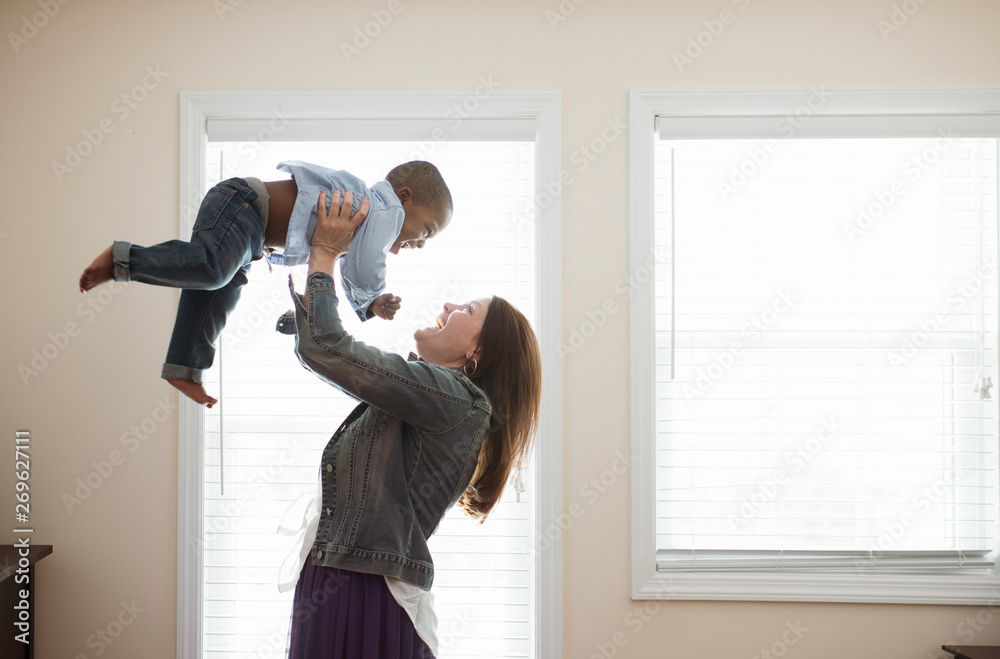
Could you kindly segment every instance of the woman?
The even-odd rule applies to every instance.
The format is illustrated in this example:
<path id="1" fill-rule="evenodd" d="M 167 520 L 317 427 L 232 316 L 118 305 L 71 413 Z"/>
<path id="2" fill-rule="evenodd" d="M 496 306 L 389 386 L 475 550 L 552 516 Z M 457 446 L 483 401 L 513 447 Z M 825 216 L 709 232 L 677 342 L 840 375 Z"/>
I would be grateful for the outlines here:
<path id="1" fill-rule="evenodd" d="M 302 297 L 292 291 L 296 309 L 296 355 L 308 370 L 362 402 L 343 422 L 323 451 L 320 469 L 322 502 L 306 540 L 310 551 L 296 583 L 289 646 L 291 659 L 392 659 L 433 657 L 436 652 L 436 624 L 429 592 L 434 573 L 427 542 L 448 509 L 456 503 L 471 517 L 484 521 L 499 500 L 513 470 L 525 462 L 537 424 L 541 385 L 540 355 L 537 340 L 524 316 L 501 297 L 485 298 L 461 306 L 447 303 L 435 326 L 414 333 L 418 357 L 403 358 L 357 342 L 341 325 L 332 271 L 337 258 L 348 250 L 352 235 L 367 213 L 367 199 L 352 218 L 350 194 L 333 193 L 329 215 L 323 193 L 318 202 L 319 222 L 312 241 L 306 290 Z"/>

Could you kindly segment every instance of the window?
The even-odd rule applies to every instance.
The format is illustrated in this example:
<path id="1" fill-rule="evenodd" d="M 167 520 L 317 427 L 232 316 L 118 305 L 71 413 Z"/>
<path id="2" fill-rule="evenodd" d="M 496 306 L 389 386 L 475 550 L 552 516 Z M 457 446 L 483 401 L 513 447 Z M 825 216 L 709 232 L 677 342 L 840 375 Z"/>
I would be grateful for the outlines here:
<path id="1" fill-rule="evenodd" d="M 871 92 L 813 89 L 801 92 L 633 94 L 633 119 L 647 124 L 632 137 L 650 164 L 633 182 L 633 267 L 653 270 L 652 283 L 633 298 L 633 447 L 651 467 L 636 477 L 634 594 L 639 597 L 971 602 L 995 600 L 998 530 L 997 396 L 988 390 L 997 361 L 997 160 L 1000 123 L 987 115 L 1000 101 L 997 92 Z"/>
<path id="2" fill-rule="evenodd" d="M 200 591 L 200 614 L 188 618 L 188 643 L 202 647 L 204 657 L 283 656 L 293 593 L 277 593 L 278 567 L 291 549 L 291 539 L 274 533 L 282 515 L 299 493 L 314 491 L 320 451 L 355 403 L 302 369 L 293 354 L 291 338 L 274 332 L 274 320 L 291 305 L 286 281 L 290 270 L 300 291 L 307 267 L 270 269 L 258 262 L 228 324 L 206 386 L 221 393 L 221 405 L 205 414 L 190 459 L 200 462 L 201 482 L 187 489 L 201 491 L 200 529 L 184 549 L 202 560 L 197 583 L 188 587 Z M 546 163 L 534 121 L 516 117 L 492 122 L 465 122 L 432 141 L 422 139 L 441 127 L 442 121 L 307 120 L 243 119 L 226 116 L 208 119 L 201 194 L 217 181 L 234 176 L 256 176 L 264 180 L 286 178 L 273 167 L 284 159 L 299 159 L 348 170 L 372 184 L 398 163 L 414 159 L 429 159 L 440 168 L 452 191 L 457 212 L 448 230 L 429 242 L 426 249 L 389 258 L 387 290 L 403 297 L 403 309 L 392 322 L 373 319 L 363 324 L 351 314 L 342 317 L 348 329 L 368 343 L 404 354 L 412 349 L 412 330 L 430 323 L 443 302 L 499 294 L 523 309 L 541 338 L 551 318 L 539 312 L 542 290 L 536 254 L 552 237 L 538 226 L 544 219 L 533 201 L 537 170 Z M 533 551 L 543 506 L 553 505 L 550 488 L 537 484 L 539 471 L 551 467 L 553 441 L 535 453 L 523 495 L 509 493 L 482 527 L 453 509 L 429 543 L 436 565 L 434 591 L 441 657 L 536 657 L 557 641 L 541 626 L 551 614 L 540 609 L 554 588 L 538 570 L 554 556 Z"/>

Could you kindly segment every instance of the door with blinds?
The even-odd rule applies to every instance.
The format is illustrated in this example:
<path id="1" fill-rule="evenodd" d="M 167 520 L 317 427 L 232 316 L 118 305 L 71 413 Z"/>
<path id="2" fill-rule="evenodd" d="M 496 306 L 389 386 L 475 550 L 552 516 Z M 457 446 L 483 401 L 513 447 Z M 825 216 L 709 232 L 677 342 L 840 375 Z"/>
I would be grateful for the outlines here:
<path id="1" fill-rule="evenodd" d="M 275 321 L 291 304 L 286 277 L 291 273 L 301 291 L 307 267 L 287 269 L 258 262 L 221 339 L 218 357 L 206 383 L 209 390 L 221 392 L 221 404 L 206 413 L 205 440 L 204 595 L 203 644 L 206 658 L 283 656 L 293 593 L 278 594 L 278 569 L 291 548 L 291 539 L 275 533 L 284 513 L 301 493 L 315 490 L 321 450 L 355 403 L 304 370 L 293 354 L 294 338 L 275 333 Z M 299 122 L 275 139 L 256 139 L 236 122 L 210 127 L 206 187 L 231 176 L 255 176 L 265 181 L 288 178 L 274 166 L 282 160 L 295 159 L 347 170 L 372 184 L 396 165 L 412 159 L 429 160 L 439 167 L 451 190 L 456 211 L 448 229 L 419 249 L 387 257 L 387 291 L 402 297 L 402 309 L 392 322 L 374 318 L 362 324 L 352 313 L 341 316 L 349 332 L 369 344 L 406 355 L 413 347 L 413 329 L 432 324 L 444 301 L 461 301 L 497 294 L 514 303 L 534 324 L 536 309 L 536 250 L 533 217 L 535 151 L 531 134 L 513 128 L 501 139 L 464 135 L 461 141 L 435 143 L 417 140 L 375 141 L 357 121 L 345 131 Z M 434 587 L 441 657 L 534 657 L 535 577 L 529 549 L 534 541 L 530 501 L 534 469 L 527 469 L 525 493 L 508 492 L 485 524 L 479 525 L 453 508 L 429 542 L 436 568 Z"/>

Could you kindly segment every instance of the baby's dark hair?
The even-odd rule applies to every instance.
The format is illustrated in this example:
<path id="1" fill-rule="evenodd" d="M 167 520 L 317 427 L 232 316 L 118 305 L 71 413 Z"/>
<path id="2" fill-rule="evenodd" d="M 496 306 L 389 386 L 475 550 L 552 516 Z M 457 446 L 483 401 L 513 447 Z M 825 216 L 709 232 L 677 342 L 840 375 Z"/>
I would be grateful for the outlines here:
<path id="1" fill-rule="evenodd" d="M 386 179 L 397 193 L 402 187 L 409 187 L 413 195 L 414 203 L 433 208 L 443 208 L 453 212 L 453 203 L 451 194 L 448 187 L 436 166 L 426 161 L 410 161 L 394 168 L 386 175 Z"/>

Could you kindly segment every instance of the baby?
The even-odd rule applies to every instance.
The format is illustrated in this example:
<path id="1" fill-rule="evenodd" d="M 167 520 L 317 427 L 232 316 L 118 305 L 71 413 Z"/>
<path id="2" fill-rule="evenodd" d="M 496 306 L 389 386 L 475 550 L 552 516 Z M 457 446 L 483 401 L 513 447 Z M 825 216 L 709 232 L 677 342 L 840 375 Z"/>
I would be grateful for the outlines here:
<path id="1" fill-rule="evenodd" d="M 173 240 L 147 247 L 118 240 L 98 256 L 79 278 L 81 293 L 107 281 L 132 281 L 182 288 L 176 320 L 161 377 L 197 403 L 212 407 L 218 400 L 208 395 L 203 385 L 203 374 L 214 362 L 215 344 L 228 316 L 237 303 L 252 262 L 267 254 L 269 262 L 291 266 L 307 262 L 313 233 L 318 219 L 317 210 L 321 191 L 345 190 L 344 200 L 357 212 L 365 198 L 371 206 L 340 266 L 346 297 L 362 321 L 374 315 L 391 320 L 400 306 L 401 299 L 385 292 L 385 254 L 408 248 L 419 248 L 447 227 L 454 209 L 450 191 L 434 164 L 417 160 L 397 166 L 370 188 L 350 173 L 297 161 L 280 162 L 277 169 L 290 173 L 292 180 L 262 182 L 255 178 L 233 178 L 215 185 L 203 199 L 189 241 Z"/>

